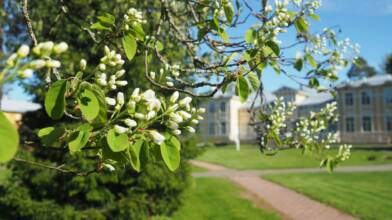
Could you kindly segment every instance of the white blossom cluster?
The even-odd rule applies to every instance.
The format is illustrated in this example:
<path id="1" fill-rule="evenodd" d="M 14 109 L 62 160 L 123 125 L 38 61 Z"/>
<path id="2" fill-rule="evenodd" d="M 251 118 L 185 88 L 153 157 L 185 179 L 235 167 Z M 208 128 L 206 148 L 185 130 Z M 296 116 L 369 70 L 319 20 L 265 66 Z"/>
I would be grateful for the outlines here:
<path id="1" fill-rule="evenodd" d="M 61 62 L 52 58 L 51 56 L 56 56 L 61 54 L 68 49 L 68 45 L 64 42 L 57 44 L 49 41 L 47 42 L 40 43 L 32 49 L 34 59 L 25 59 L 30 53 L 30 47 L 26 45 L 22 45 L 17 51 L 17 52 L 10 55 L 6 61 L 6 65 L 0 74 L 0 81 L 5 80 L 3 81 L 9 80 L 15 76 L 15 74 L 22 78 L 29 78 L 33 76 L 34 71 L 44 68 L 48 68 L 50 70 L 55 70 L 61 66 Z M 49 73 L 52 71 L 48 71 L 47 81 L 51 79 Z"/>
<path id="2" fill-rule="evenodd" d="M 166 64 L 164 68 L 160 68 L 159 72 L 159 76 L 157 76 L 157 73 L 153 71 L 149 73 L 150 77 L 154 80 L 157 80 L 158 78 L 161 80 L 165 80 L 167 86 L 172 87 L 174 86 L 174 82 L 180 75 L 180 66 L 176 64 L 172 65 L 168 64 Z"/>
<path id="3" fill-rule="evenodd" d="M 143 15 L 141 11 L 138 11 L 138 10 L 134 8 L 130 8 L 124 16 L 125 28 L 125 30 L 129 30 L 129 27 L 132 26 L 140 24 L 144 24 L 147 22 L 145 21 L 147 20 L 143 19 Z"/>
<path id="4" fill-rule="evenodd" d="M 180 135 L 183 130 L 194 134 L 195 130 L 192 126 L 196 125 L 203 119 L 201 115 L 206 111 L 203 109 L 197 109 L 191 106 L 192 97 L 186 97 L 180 100 L 179 99 L 179 94 L 176 90 L 167 101 L 165 98 L 156 96 L 154 91 L 150 90 L 143 92 L 137 87 L 128 98 L 127 104 L 125 105 L 125 98 L 123 93 L 119 92 L 116 98 L 107 97 L 106 100 L 108 104 L 114 106 L 114 114 L 124 110 L 125 114 L 118 123 L 114 125 L 114 128 L 117 133 L 126 133 L 129 135 L 133 135 L 134 133 L 147 132 L 156 144 L 160 144 L 165 140 L 164 136 L 154 129 L 150 129 L 150 126 L 156 123 L 163 125 L 170 130 L 173 135 Z"/>
<path id="5" fill-rule="evenodd" d="M 121 68 L 125 61 L 122 59 L 121 55 L 117 53 L 113 50 L 110 50 L 106 45 L 105 47 L 105 56 L 101 58 L 101 62 L 100 63 L 97 67 L 97 71 L 95 75 L 96 83 L 102 87 L 104 88 L 108 88 L 110 90 L 116 90 L 118 86 L 119 87 L 125 86 L 129 83 L 128 82 L 124 80 L 120 80 L 121 77 L 125 75 L 125 70 Z"/>
<path id="6" fill-rule="evenodd" d="M 275 134 L 279 134 L 281 129 L 286 127 L 286 120 L 292 115 L 294 110 L 295 110 L 295 106 L 290 102 L 286 104 L 283 99 L 283 97 L 279 97 L 274 103 L 274 104 L 269 107 L 272 110 L 268 118 L 270 122 L 266 127 L 269 130 L 275 133 Z"/>
<path id="7" fill-rule="evenodd" d="M 349 159 L 350 155 L 351 155 L 351 151 L 352 145 L 350 145 L 344 144 L 339 147 L 338 155 L 335 157 L 341 161 L 345 161 L 345 160 Z"/>

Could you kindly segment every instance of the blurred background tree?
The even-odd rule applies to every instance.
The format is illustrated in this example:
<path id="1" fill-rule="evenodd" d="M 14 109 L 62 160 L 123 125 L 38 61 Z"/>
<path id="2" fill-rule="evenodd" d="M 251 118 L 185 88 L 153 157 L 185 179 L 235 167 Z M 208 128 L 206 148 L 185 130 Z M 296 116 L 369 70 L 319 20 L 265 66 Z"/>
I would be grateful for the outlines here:
<path id="1" fill-rule="evenodd" d="M 388 56 L 387 54 L 383 65 L 382 64 L 383 71 L 387 74 L 391 74 L 392 76 L 392 54 L 388 54 Z"/>
<path id="2" fill-rule="evenodd" d="M 183 200 L 183 193 L 191 182 L 190 167 L 186 161 L 196 156 L 200 150 L 196 148 L 194 138 L 183 143 L 181 167 L 175 172 L 170 172 L 161 160 L 157 160 L 160 154 L 151 154 L 151 161 L 141 174 L 128 169 L 119 170 L 114 172 L 104 171 L 86 176 L 78 176 L 15 161 L 9 164 L 12 174 L 7 184 L 0 186 L 0 219 L 11 219 L 142 219 L 156 215 L 170 215 L 179 208 Z M 122 14 L 131 7 L 137 8 L 147 13 L 147 28 L 152 27 L 155 21 L 153 12 L 158 10 L 158 0 L 138 1 L 117 0 L 113 1 L 97 0 L 73 0 L 69 1 L 57 0 L 42 0 L 38 1 L 29 1 L 30 14 L 35 32 L 39 41 L 51 40 L 55 42 L 66 41 L 70 48 L 63 61 L 77 65 L 82 57 L 90 64 L 97 64 L 103 52 L 97 49 L 102 48 L 103 44 L 110 43 L 110 39 L 97 43 L 94 34 L 84 27 L 90 26 L 95 17 L 106 12 L 114 14 Z M 70 169 L 85 170 L 93 170 L 96 165 L 94 160 L 86 159 L 81 155 L 71 157 L 64 151 L 54 148 L 45 148 L 38 144 L 31 147 L 30 143 L 40 143 L 35 134 L 36 130 L 54 123 L 43 111 L 29 113 L 24 116 L 23 125 L 20 129 L 23 147 L 18 156 L 30 161 L 36 161 L 50 165 L 59 165 L 65 162 Z M 16 45 L 29 41 L 22 15 L 20 2 L 9 0 L 3 0 L 0 23 L 2 52 L 14 49 Z M 142 60 L 135 60 L 131 63 L 126 64 L 123 68 L 127 71 L 128 93 L 136 87 L 145 88 L 149 87 L 140 67 Z M 34 97 L 34 101 L 42 103 L 43 99 L 42 92 L 45 88 L 42 77 L 38 76 L 23 85 L 27 93 Z M 186 53 L 180 48 L 176 47 L 175 41 L 171 38 L 170 42 L 164 42 L 166 55 L 174 60 L 186 60 Z M 185 29 L 188 25 L 186 21 L 182 21 Z M 74 123 L 69 120 L 58 123 Z M 70 66 L 69 71 L 73 71 L 74 66 Z"/>
<path id="3" fill-rule="evenodd" d="M 359 57 L 356 61 L 357 62 L 353 63 L 347 74 L 348 78 L 352 79 L 353 80 L 361 79 L 366 77 L 370 77 L 376 75 L 377 73 L 376 69 L 368 64 L 368 63 L 363 57 Z"/>

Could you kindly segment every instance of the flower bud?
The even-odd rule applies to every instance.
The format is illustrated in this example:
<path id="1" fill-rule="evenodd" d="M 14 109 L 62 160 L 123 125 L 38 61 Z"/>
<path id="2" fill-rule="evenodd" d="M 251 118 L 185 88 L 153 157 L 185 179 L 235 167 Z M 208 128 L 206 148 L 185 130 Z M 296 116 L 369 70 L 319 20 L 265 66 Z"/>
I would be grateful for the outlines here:
<path id="1" fill-rule="evenodd" d="M 166 85 L 170 87 L 173 87 L 174 85 L 174 83 L 172 82 L 167 82 Z"/>
<path id="2" fill-rule="evenodd" d="M 46 65 L 46 61 L 41 59 L 36 59 L 38 60 L 33 60 L 30 64 L 31 68 L 36 69 L 36 70 L 41 68 L 45 66 Z"/>
<path id="3" fill-rule="evenodd" d="M 59 54 L 63 53 L 64 52 L 68 49 L 68 44 L 64 42 L 62 42 L 60 43 L 56 45 L 55 45 L 53 49 L 54 53 Z"/>
<path id="4" fill-rule="evenodd" d="M 148 120 L 150 120 L 156 116 L 156 112 L 154 111 L 149 111 L 146 118 Z"/>
<path id="5" fill-rule="evenodd" d="M 129 129 L 118 125 L 115 125 L 114 128 L 115 132 L 119 134 L 122 134 L 127 132 L 128 130 Z"/>
<path id="6" fill-rule="evenodd" d="M 46 66 L 50 68 L 59 68 L 61 65 L 60 61 L 56 60 L 50 60 L 46 61 Z"/>
<path id="7" fill-rule="evenodd" d="M 179 123 L 183 122 L 183 119 L 179 114 L 175 113 L 171 113 L 170 116 L 173 121 L 177 123 Z"/>
<path id="8" fill-rule="evenodd" d="M 192 98 L 190 97 L 186 97 L 179 102 L 180 106 L 185 106 L 190 104 L 192 100 Z"/>
<path id="9" fill-rule="evenodd" d="M 114 106 L 116 104 L 116 100 L 112 98 L 106 97 L 105 100 L 108 105 Z"/>
<path id="10" fill-rule="evenodd" d="M 105 167 L 111 172 L 115 171 L 115 169 L 111 164 L 103 163 L 102 165 Z"/>
<path id="11" fill-rule="evenodd" d="M 199 108 L 197 111 L 198 114 L 204 114 L 206 111 L 206 109 L 204 108 Z"/>
<path id="12" fill-rule="evenodd" d="M 17 57 L 17 54 L 13 53 L 15 54 L 10 55 L 7 60 L 6 62 L 8 64 L 6 65 L 13 66 L 15 65 L 15 61 Z"/>
<path id="13" fill-rule="evenodd" d="M 29 69 L 26 69 L 19 73 L 19 76 L 22 78 L 28 78 L 32 77 L 33 73 L 33 70 Z"/>
<path id="14" fill-rule="evenodd" d="M 98 65 L 98 69 L 101 71 L 105 71 L 106 69 L 106 65 L 102 63 Z"/>
<path id="15" fill-rule="evenodd" d="M 123 69 L 118 71 L 115 73 L 116 78 L 120 78 L 121 77 L 125 74 L 125 70 Z"/>
<path id="16" fill-rule="evenodd" d="M 184 128 L 190 133 L 195 133 L 195 129 L 192 127 L 188 126 Z"/>
<path id="17" fill-rule="evenodd" d="M 80 62 L 80 68 L 81 70 L 85 70 L 87 63 L 87 62 L 85 59 L 81 59 Z"/>
<path id="18" fill-rule="evenodd" d="M 107 56 L 110 52 L 110 51 L 109 47 L 105 45 L 104 47 L 104 51 Z"/>
<path id="19" fill-rule="evenodd" d="M 41 44 L 41 52 L 51 53 L 50 52 L 52 51 L 54 44 L 52 41 L 47 41 L 49 42 L 45 42 Z"/>
<path id="20" fill-rule="evenodd" d="M 133 98 L 137 98 L 135 97 L 139 96 L 140 89 L 139 88 L 135 88 L 131 96 Z"/>
<path id="21" fill-rule="evenodd" d="M 171 106 L 170 106 L 168 110 L 171 111 L 176 111 L 178 109 L 179 105 L 177 103 L 175 104 Z"/>
<path id="22" fill-rule="evenodd" d="M 136 106 L 136 102 L 132 100 L 130 100 L 127 105 L 127 106 L 130 110 L 134 110 Z"/>
<path id="23" fill-rule="evenodd" d="M 125 86 L 129 83 L 126 81 L 116 81 L 116 83 L 115 84 L 119 86 Z"/>
<path id="24" fill-rule="evenodd" d="M 154 142 L 159 145 L 163 143 L 165 139 L 165 137 L 155 130 L 153 130 L 149 131 L 149 132 Z"/>
<path id="25" fill-rule="evenodd" d="M 135 120 L 129 119 L 125 119 L 124 122 L 128 127 L 133 128 L 131 127 L 136 127 L 137 126 L 137 122 Z"/>
<path id="26" fill-rule="evenodd" d="M 167 123 L 167 127 L 173 130 L 178 129 L 179 125 L 175 122 L 174 121 L 170 121 Z"/>
<path id="27" fill-rule="evenodd" d="M 192 117 L 188 112 L 184 111 L 179 111 L 178 114 L 180 114 L 181 117 L 186 120 Z"/>
<path id="28" fill-rule="evenodd" d="M 150 77 L 153 79 L 155 79 L 156 74 L 154 73 L 156 72 L 150 72 Z"/>
<path id="29" fill-rule="evenodd" d="M 22 58 L 26 57 L 29 53 L 30 52 L 30 48 L 26 45 L 23 45 L 18 49 L 17 54 L 20 58 Z"/>
<path id="30" fill-rule="evenodd" d="M 178 100 L 179 96 L 179 92 L 177 91 L 176 91 L 171 95 L 170 100 L 171 101 L 169 102 L 174 103 Z"/>
<path id="31" fill-rule="evenodd" d="M 117 100 L 118 104 L 122 106 L 124 103 L 124 94 L 122 92 L 118 92 L 117 95 Z"/>
<path id="32" fill-rule="evenodd" d="M 145 119 L 145 115 L 141 113 L 135 113 L 135 117 L 138 119 L 142 119 L 141 120 Z"/>
<path id="33" fill-rule="evenodd" d="M 174 130 L 173 133 L 173 134 L 178 135 L 182 134 L 181 133 L 181 131 L 177 129 L 178 130 Z"/>
<path id="34" fill-rule="evenodd" d="M 192 122 L 190 123 L 194 124 L 198 124 L 200 122 L 196 119 L 194 119 L 190 121 Z"/>

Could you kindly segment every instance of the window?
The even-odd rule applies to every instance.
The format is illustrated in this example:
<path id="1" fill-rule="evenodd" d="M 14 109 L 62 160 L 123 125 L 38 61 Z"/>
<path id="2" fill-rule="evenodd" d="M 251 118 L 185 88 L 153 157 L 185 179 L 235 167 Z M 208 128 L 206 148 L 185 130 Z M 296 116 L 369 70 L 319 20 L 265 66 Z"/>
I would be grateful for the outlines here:
<path id="1" fill-rule="evenodd" d="M 365 91 L 361 93 L 361 101 L 362 105 L 370 105 L 370 98 L 371 100 L 370 96 L 370 92 L 366 91 Z"/>
<path id="2" fill-rule="evenodd" d="M 350 106 L 354 104 L 354 100 L 353 93 L 345 93 L 345 105 L 346 105 Z"/>
<path id="3" fill-rule="evenodd" d="M 221 134 L 226 134 L 227 130 L 226 132 L 226 122 L 221 122 Z"/>
<path id="4" fill-rule="evenodd" d="M 220 111 L 222 112 L 226 112 L 226 103 L 225 102 L 221 102 L 220 105 Z"/>
<path id="5" fill-rule="evenodd" d="M 212 135 L 210 136 L 215 135 L 215 123 L 209 123 L 208 130 L 209 128 L 209 135 Z"/>
<path id="6" fill-rule="evenodd" d="M 363 131 L 368 132 L 370 132 L 372 130 L 372 126 L 371 117 L 367 116 L 363 116 L 365 117 L 362 117 L 362 127 Z"/>
<path id="7" fill-rule="evenodd" d="M 392 88 L 388 88 L 384 89 L 384 91 L 385 103 L 390 104 L 392 104 Z"/>
<path id="8" fill-rule="evenodd" d="M 354 122 L 354 118 L 352 117 L 347 117 L 346 120 L 346 131 L 349 132 L 353 132 L 355 131 Z"/>
<path id="9" fill-rule="evenodd" d="M 386 130 L 388 131 L 392 131 L 392 114 L 391 116 L 387 116 L 386 119 Z"/>
<path id="10" fill-rule="evenodd" d="M 210 103 L 209 106 L 209 111 L 210 113 L 214 113 L 215 111 L 215 103 Z"/>

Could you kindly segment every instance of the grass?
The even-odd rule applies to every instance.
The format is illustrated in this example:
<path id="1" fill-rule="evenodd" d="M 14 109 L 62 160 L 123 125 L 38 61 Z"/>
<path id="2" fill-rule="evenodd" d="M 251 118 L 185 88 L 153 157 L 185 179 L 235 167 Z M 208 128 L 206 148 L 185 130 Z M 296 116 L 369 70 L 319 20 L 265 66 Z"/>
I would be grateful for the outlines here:
<path id="1" fill-rule="evenodd" d="M 197 166 L 191 165 L 191 169 L 193 173 L 200 172 L 204 172 L 209 171 L 205 169 Z"/>
<path id="2" fill-rule="evenodd" d="M 236 151 L 234 146 L 220 147 L 212 147 L 207 149 L 198 159 L 204 161 L 223 165 L 227 167 L 244 170 L 245 169 L 264 169 L 287 168 L 318 167 L 321 159 L 315 155 L 302 155 L 299 150 L 287 150 L 278 152 L 275 156 L 268 156 L 261 154 L 259 150 L 255 146 L 249 145 L 242 145 L 240 151 Z M 381 164 L 392 163 L 392 151 L 387 152 L 368 150 L 359 150 L 353 149 L 351 158 L 340 165 L 362 165 Z M 337 150 L 332 149 L 328 151 L 332 154 L 336 154 Z"/>
<path id="3" fill-rule="evenodd" d="M 270 175 L 263 177 L 290 188 L 291 188 L 312 198 L 335 207 L 362 219 L 383 220 L 391 219 L 392 213 L 392 172 L 365 172 L 363 173 L 338 173 L 328 174 L 324 173 L 310 174 L 292 174 Z"/>
<path id="4" fill-rule="evenodd" d="M 277 214 L 254 206 L 252 202 L 247 199 L 241 197 L 242 190 L 229 181 L 223 179 L 201 178 L 199 179 L 195 179 L 195 184 L 193 188 L 189 189 L 188 194 L 183 207 L 171 218 L 167 218 L 165 219 L 181 220 L 186 219 L 193 220 L 197 220 L 201 219 L 206 220 L 229 220 L 233 219 L 260 220 L 264 219 L 267 220 L 275 220 L 280 219 Z"/>

